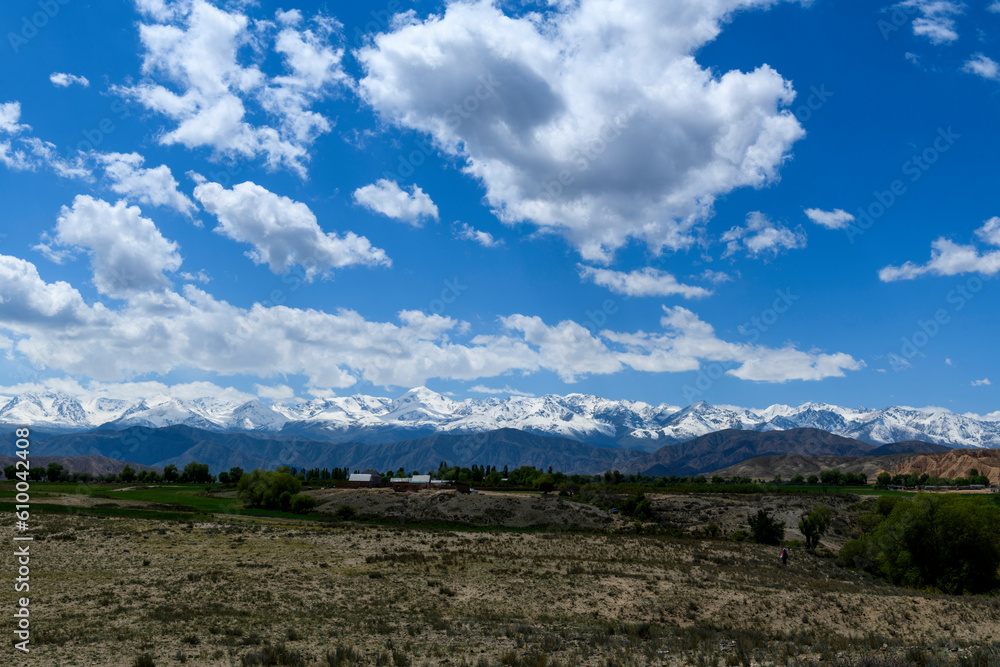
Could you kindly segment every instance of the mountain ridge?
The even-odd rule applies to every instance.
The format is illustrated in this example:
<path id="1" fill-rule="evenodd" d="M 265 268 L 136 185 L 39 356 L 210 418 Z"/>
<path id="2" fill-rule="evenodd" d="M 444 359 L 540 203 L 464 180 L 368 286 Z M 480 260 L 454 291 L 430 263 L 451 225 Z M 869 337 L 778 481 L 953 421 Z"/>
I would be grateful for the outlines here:
<path id="1" fill-rule="evenodd" d="M 419 386 L 394 399 L 362 395 L 315 399 L 296 403 L 268 405 L 256 398 L 243 402 L 205 397 L 184 400 L 161 394 L 140 399 L 78 398 L 59 392 L 30 392 L 8 398 L 0 408 L 0 425 L 23 426 L 53 432 L 84 432 L 99 428 L 122 430 L 132 427 L 155 428 L 184 425 L 209 431 L 243 433 L 264 433 L 315 440 L 379 443 L 444 434 L 484 433 L 504 428 L 553 437 L 568 438 L 593 446 L 643 450 L 652 453 L 664 445 L 681 443 L 720 430 L 780 431 L 795 428 L 817 428 L 845 437 L 876 445 L 917 439 L 956 448 L 1000 448 L 1000 420 L 933 409 L 919 409 L 896 406 L 881 409 L 847 408 L 821 403 L 805 403 L 796 407 L 778 404 L 760 410 L 699 402 L 683 408 L 667 404 L 653 405 L 639 401 L 613 400 L 585 394 L 455 400 Z"/>

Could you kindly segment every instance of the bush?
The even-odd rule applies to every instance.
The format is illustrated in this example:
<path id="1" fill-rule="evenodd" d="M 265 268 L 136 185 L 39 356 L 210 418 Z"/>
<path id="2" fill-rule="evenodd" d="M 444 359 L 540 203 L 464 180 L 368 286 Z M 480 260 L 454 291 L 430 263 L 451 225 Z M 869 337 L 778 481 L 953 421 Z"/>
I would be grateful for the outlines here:
<path id="1" fill-rule="evenodd" d="M 911 502 L 897 502 L 888 517 L 881 522 L 875 531 L 845 544 L 840 553 L 840 561 L 848 566 L 861 568 L 885 578 L 895 584 L 916 587 L 932 587 L 951 594 L 987 592 L 999 584 L 997 573 L 1000 563 L 1000 509 L 986 498 L 961 496 L 932 496 L 920 495 Z"/>
<path id="2" fill-rule="evenodd" d="M 777 545 L 784 539 L 785 531 L 785 523 L 771 517 L 767 510 L 761 508 L 756 516 L 748 515 L 748 522 L 753 541 L 760 544 Z"/>
<path id="3" fill-rule="evenodd" d="M 295 513 L 306 513 L 316 506 L 317 502 L 313 497 L 303 494 L 296 494 L 291 497 L 291 511 Z"/>
<path id="4" fill-rule="evenodd" d="M 824 505 L 816 508 L 810 512 L 800 520 L 798 525 L 799 529 L 803 534 L 806 540 L 806 549 L 815 550 L 829 526 L 832 515 L 830 508 Z"/>
<path id="5" fill-rule="evenodd" d="M 651 519 L 653 516 L 652 505 L 643 492 L 638 492 L 624 501 L 621 507 L 622 514 L 638 519 Z"/>
<path id="6" fill-rule="evenodd" d="M 242 476 L 237 487 L 237 497 L 251 507 L 286 510 L 290 509 L 292 495 L 297 494 L 301 487 L 301 481 L 288 473 L 257 470 Z"/>
<path id="7" fill-rule="evenodd" d="M 732 532 L 730 536 L 733 541 L 738 542 L 744 542 L 748 540 L 750 536 L 748 532 L 741 530 L 737 530 Z"/>
<path id="8" fill-rule="evenodd" d="M 899 503 L 904 501 L 904 496 L 891 496 L 885 495 L 879 497 L 876 506 L 876 512 L 884 517 L 888 517 L 896 506 Z"/>
<path id="9" fill-rule="evenodd" d="M 356 519 L 358 515 L 356 510 L 352 507 L 347 505 L 343 505 L 336 510 L 334 514 L 335 518 L 341 521 L 350 521 Z"/>

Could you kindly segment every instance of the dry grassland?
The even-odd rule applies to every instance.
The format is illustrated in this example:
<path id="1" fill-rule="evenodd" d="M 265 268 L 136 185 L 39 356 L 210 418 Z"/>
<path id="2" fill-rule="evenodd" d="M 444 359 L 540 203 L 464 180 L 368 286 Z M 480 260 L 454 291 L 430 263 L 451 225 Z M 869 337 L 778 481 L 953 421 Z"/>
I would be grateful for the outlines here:
<path id="1" fill-rule="evenodd" d="M 38 665 L 243 665 L 266 664 L 339 665 L 598 666 L 847 664 L 847 658 L 878 656 L 864 664 L 992 664 L 1000 638 L 1000 599 L 981 597 L 956 598 L 898 589 L 803 552 L 782 569 L 773 548 L 743 543 L 630 534 L 455 531 L 232 518 L 214 524 L 48 515 L 40 523 L 32 549 L 32 653 L 26 658 L 14 652 L 8 639 L 0 650 L 0 663 Z M 12 609 L 12 564 L 9 551 L 3 557 L 5 608 Z"/>

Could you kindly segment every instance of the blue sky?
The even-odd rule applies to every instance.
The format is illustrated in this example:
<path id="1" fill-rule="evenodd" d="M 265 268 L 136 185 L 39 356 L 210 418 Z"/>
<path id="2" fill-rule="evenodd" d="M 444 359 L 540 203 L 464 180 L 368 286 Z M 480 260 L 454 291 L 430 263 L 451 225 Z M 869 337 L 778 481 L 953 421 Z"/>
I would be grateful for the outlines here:
<path id="1" fill-rule="evenodd" d="M 418 384 L 458 397 L 579 392 L 681 406 L 698 400 L 750 406 L 817 401 L 853 406 L 934 406 L 982 414 L 997 411 L 1000 245 L 995 156 L 1000 153 L 1000 3 L 911 1 L 900 4 L 633 0 L 622 9 L 612 1 L 300 3 L 141 0 L 108 5 L 80 0 L 4 2 L 0 70 L 0 396 L 46 388 L 93 395 L 228 394 L 278 400 L 358 393 L 393 395 Z"/>

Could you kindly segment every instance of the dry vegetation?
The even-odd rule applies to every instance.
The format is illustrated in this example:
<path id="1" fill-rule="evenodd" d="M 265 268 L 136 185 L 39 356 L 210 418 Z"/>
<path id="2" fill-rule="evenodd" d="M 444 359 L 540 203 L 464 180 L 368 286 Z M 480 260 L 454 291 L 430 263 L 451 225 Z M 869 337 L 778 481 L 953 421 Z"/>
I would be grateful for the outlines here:
<path id="1" fill-rule="evenodd" d="M 7 642 L 0 651 L 1 664 L 60 665 L 298 665 L 607 666 L 809 664 L 999 664 L 1000 599 L 985 597 L 954 598 L 899 589 L 837 566 L 832 560 L 797 551 L 787 569 L 780 566 L 773 548 L 744 543 L 643 534 L 435 530 L 419 528 L 227 518 L 224 522 L 194 524 L 136 519 L 41 515 L 32 560 L 32 653 L 26 661 Z M 3 562 L 5 606 L 10 609 L 12 563 L 8 549 Z M 708 516 L 715 507 L 678 507 L 675 511 Z"/>

